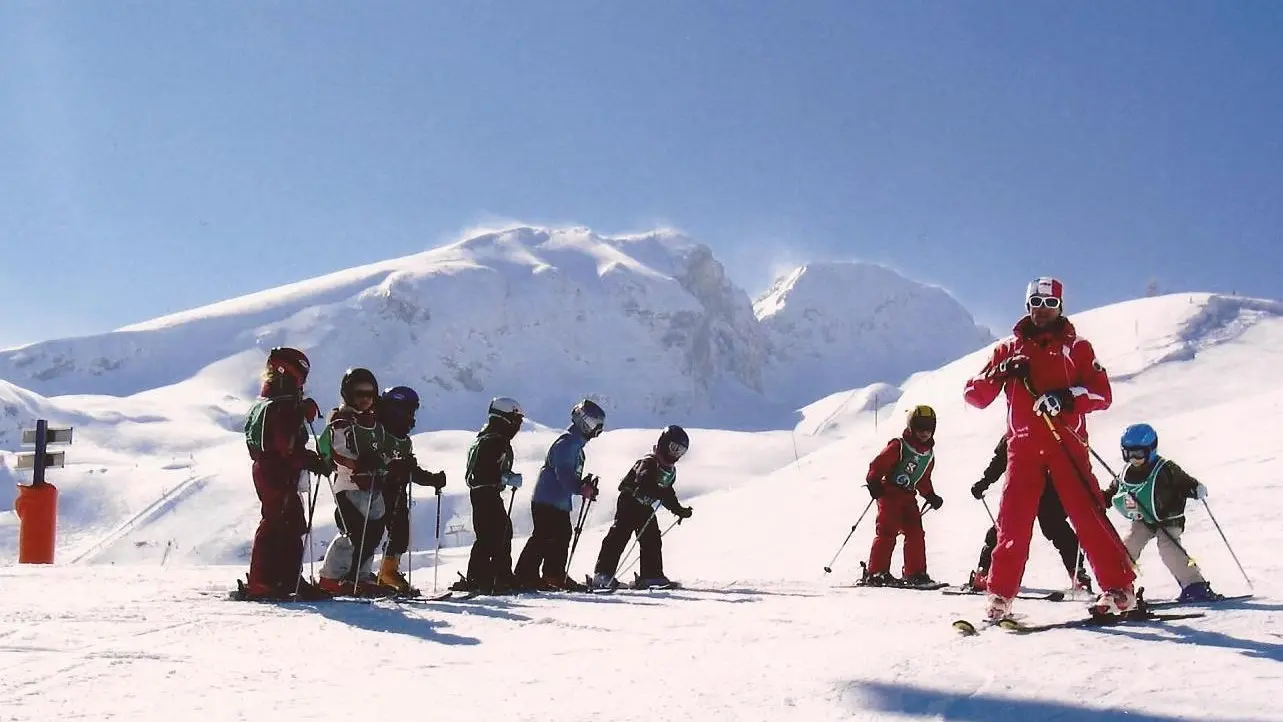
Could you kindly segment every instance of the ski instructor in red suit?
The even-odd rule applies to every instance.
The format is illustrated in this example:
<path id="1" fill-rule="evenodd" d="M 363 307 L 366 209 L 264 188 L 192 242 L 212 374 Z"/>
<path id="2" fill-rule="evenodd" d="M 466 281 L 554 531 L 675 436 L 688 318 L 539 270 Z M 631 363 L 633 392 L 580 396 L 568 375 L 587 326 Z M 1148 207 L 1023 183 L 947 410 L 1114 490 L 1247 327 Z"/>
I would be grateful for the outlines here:
<path id="1" fill-rule="evenodd" d="M 1058 279 L 1043 277 L 1030 282 L 1026 291 L 1026 315 L 1014 326 L 1012 335 L 998 343 L 980 374 L 966 382 L 965 399 L 972 406 L 984 409 L 1004 391 L 1007 402 L 1008 480 L 1002 494 L 997 521 L 998 539 L 989 574 L 986 616 L 993 622 L 1007 617 L 1022 581 L 1039 501 L 1048 474 L 1079 537 L 1085 555 L 1095 573 L 1101 593 L 1091 609 L 1098 613 L 1121 613 L 1135 607 L 1135 571 L 1117 533 L 1105 516 L 1104 501 L 1089 464 L 1085 414 L 1107 409 L 1112 401 L 1111 385 L 1105 369 L 1098 363 L 1091 342 L 1078 336 L 1072 323 L 1063 316 L 1063 285 Z"/>

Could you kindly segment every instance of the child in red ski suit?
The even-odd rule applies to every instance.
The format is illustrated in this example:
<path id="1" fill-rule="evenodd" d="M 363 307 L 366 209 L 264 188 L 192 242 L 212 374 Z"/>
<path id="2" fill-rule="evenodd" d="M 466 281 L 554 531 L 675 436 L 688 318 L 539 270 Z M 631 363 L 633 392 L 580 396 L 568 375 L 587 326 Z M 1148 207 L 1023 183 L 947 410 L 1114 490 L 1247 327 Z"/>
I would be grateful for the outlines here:
<path id="1" fill-rule="evenodd" d="M 870 464 L 866 480 L 870 495 L 878 504 L 875 533 L 862 584 L 873 586 L 923 586 L 935 584 L 926 571 L 925 539 L 916 494 L 920 494 L 932 509 L 939 509 L 944 501 L 934 492 L 930 476 L 934 467 L 934 434 L 936 426 L 936 414 L 930 406 L 920 405 L 911 409 L 905 430 L 900 437 L 892 439 Z M 896 580 L 889 571 L 897 536 L 905 536 L 903 559 L 902 580 Z"/>

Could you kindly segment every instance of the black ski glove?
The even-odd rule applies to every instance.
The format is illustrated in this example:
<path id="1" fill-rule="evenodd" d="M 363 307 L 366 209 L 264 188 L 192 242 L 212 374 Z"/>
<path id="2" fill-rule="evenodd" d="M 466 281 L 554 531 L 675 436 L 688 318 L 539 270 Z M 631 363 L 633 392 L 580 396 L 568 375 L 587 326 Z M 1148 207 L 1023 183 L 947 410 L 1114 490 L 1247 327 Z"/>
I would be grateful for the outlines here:
<path id="1" fill-rule="evenodd" d="M 943 500 L 938 494 L 932 494 L 925 497 L 925 500 L 932 510 L 937 510 L 941 508 L 943 504 Z"/>
<path id="2" fill-rule="evenodd" d="M 997 379 L 1004 381 L 1014 378 L 1017 379 L 1024 379 L 1028 377 L 1029 373 L 1029 358 L 1023 355 L 1018 354 L 1002 360 L 993 370 L 992 376 Z"/>
<path id="3" fill-rule="evenodd" d="M 671 511 L 681 520 L 687 519 L 691 517 L 693 513 L 693 508 L 689 507 L 682 507 L 680 506 L 676 509 Z"/>
<path id="4" fill-rule="evenodd" d="M 359 452 L 356 462 L 356 473 L 372 473 L 382 470 L 384 466 L 384 462 L 382 457 L 378 452 L 371 449 L 366 449 Z"/>
<path id="5" fill-rule="evenodd" d="M 416 468 L 411 477 L 411 481 L 417 485 L 433 487 L 438 493 L 446 484 L 446 476 L 444 471 L 430 472 L 420 468 Z"/>
<path id="6" fill-rule="evenodd" d="M 882 482 L 878 480 L 872 480 L 867 482 L 867 485 L 871 498 L 875 500 L 880 498 L 884 492 L 884 488 Z"/>
<path id="7" fill-rule="evenodd" d="M 321 476 L 330 476 L 334 470 L 334 465 L 332 461 L 326 458 L 320 456 L 314 451 L 309 449 L 305 451 L 303 468 L 312 473 Z"/>
<path id="8" fill-rule="evenodd" d="M 990 484 L 986 480 L 981 480 L 971 486 L 970 489 L 971 495 L 977 500 L 982 499 Z"/>
<path id="9" fill-rule="evenodd" d="M 400 486 L 414 480 L 415 471 L 419 471 L 413 457 L 396 457 L 387 463 L 387 474 L 389 482 L 393 485 Z"/>

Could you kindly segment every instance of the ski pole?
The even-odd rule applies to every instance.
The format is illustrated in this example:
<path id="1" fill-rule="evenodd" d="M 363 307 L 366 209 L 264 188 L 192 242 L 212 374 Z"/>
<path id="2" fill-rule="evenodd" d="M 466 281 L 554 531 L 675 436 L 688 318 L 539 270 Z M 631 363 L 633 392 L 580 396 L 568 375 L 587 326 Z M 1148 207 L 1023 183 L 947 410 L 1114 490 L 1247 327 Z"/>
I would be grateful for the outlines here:
<path id="1" fill-rule="evenodd" d="M 1146 509 L 1137 497 L 1131 492 L 1126 492 L 1128 497 L 1139 509 L 1157 522 L 1157 527 L 1167 538 L 1187 559 L 1187 566 L 1192 567 L 1197 566 L 1197 562 L 1158 518 L 1154 510 Z M 1087 441 L 1073 430 L 1065 427 L 1069 434 L 1110 474 L 1112 478 L 1121 481 L 1121 476 L 1113 471 L 1112 467 L 1093 449 Z M 1139 569 L 1139 561 L 1131 555 L 1124 545 L 1124 549 L 1131 560 L 1134 568 Z M 1054 428 L 1050 419 L 1044 415 L 1050 428 Z M 1114 529 L 1112 524 L 1108 524 L 1110 530 Z M 1077 463 L 1074 467 L 1077 471 Z"/>
<path id="2" fill-rule="evenodd" d="M 675 527 L 679 525 L 682 520 L 681 518 L 677 518 L 667 526 L 660 534 L 659 538 L 661 539 L 670 531 Z M 616 579 L 626 571 L 632 568 L 633 565 L 640 561 L 641 555 L 639 554 L 636 559 L 632 560 L 628 565 L 620 569 L 616 575 Z"/>
<path id="3" fill-rule="evenodd" d="M 1087 474 L 1082 470 L 1060 434 L 1054 421 L 1045 413 L 1037 411 L 1068 461 L 1094 508 L 1099 514 L 1098 520 L 1106 529 L 1117 546 L 1128 558 L 1133 570 L 1138 569 L 1138 561 L 1126 547 L 1117 531 L 1107 517 L 1107 507 L 1103 506 L 1103 502 L 1098 502 L 1099 489 L 1088 478 Z M 1035 400 L 1039 397 L 1028 378 L 1023 376 L 1022 382 L 1031 399 Z M 1075 438 L 1086 447 L 1086 442 L 1074 434 Z"/>
<path id="4" fill-rule="evenodd" d="M 413 528 L 412 523 L 413 491 L 414 483 L 407 484 L 406 500 L 407 532 L 407 547 L 406 551 L 407 565 L 406 581 L 408 586 L 413 587 L 412 579 L 413 563 Z"/>
<path id="5" fill-rule="evenodd" d="M 989 507 L 986 500 L 982 497 L 980 500 L 985 508 L 987 514 L 991 520 L 991 524 L 996 528 L 996 520 Z"/>
<path id="6" fill-rule="evenodd" d="M 824 567 L 824 572 L 827 574 L 832 572 L 832 565 L 836 560 L 853 535 L 859 525 L 872 506 L 874 500 L 871 498 L 866 507 L 851 528 L 846 538 L 837 551 L 829 564 Z"/>
<path id="7" fill-rule="evenodd" d="M 438 588 L 439 564 L 439 555 L 441 543 L 441 536 L 440 532 L 441 524 L 441 492 L 439 488 L 436 491 L 436 509 L 435 542 L 433 572 L 433 592 L 435 593 Z"/>
<path id="8" fill-rule="evenodd" d="M 1254 592 L 1254 586 L 1245 571 L 1237 556 L 1234 552 L 1220 526 L 1213 514 L 1205 499 L 1201 499 L 1202 502 L 1210 518 L 1230 553 L 1248 585 L 1250 590 Z"/>
<path id="9" fill-rule="evenodd" d="M 621 558 L 621 562 L 630 558 L 633 550 L 639 542 L 640 537 L 644 532 L 656 518 L 660 502 L 654 502 L 652 513 L 645 522 L 634 534 Z M 631 567 L 631 563 L 627 566 Z M 616 572 L 616 579 L 618 575 Z"/>
<path id="10" fill-rule="evenodd" d="M 574 555 L 588 512 L 594 500 L 583 500 L 581 497 L 581 507 L 577 523 L 574 531 L 574 535 L 566 564 L 565 575 L 568 579 L 570 565 Z"/>
<path id="11" fill-rule="evenodd" d="M 306 548 L 308 556 L 311 560 L 311 565 L 309 573 L 313 580 L 315 578 L 314 565 L 314 558 L 311 547 L 311 539 L 313 515 L 315 504 L 316 495 L 312 480 L 312 474 L 308 472 L 309 485 L 308 489 L 309 505 L 309 510 L 305 535 Z M 301 588 L 302 574 L 302 560 L 300 557 L 300 563 L 294 593 L 296 598 Z"/>

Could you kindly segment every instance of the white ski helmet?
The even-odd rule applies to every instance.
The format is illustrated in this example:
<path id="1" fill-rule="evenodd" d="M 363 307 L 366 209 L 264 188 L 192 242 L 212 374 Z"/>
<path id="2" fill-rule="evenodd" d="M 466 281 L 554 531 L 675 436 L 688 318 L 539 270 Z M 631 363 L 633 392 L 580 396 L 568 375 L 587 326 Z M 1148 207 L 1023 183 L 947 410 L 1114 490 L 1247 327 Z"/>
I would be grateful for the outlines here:
<path id="1" fill-rule="evenodd" d="M 511 424 L 519 426 L 522 422 L 525 416 L 524 411 L 520 405 L 515 399 L 508 397 L 501 396 L 493 398 L 489 405 L 488 414 L 492 417 L 498 417 Z"/>

